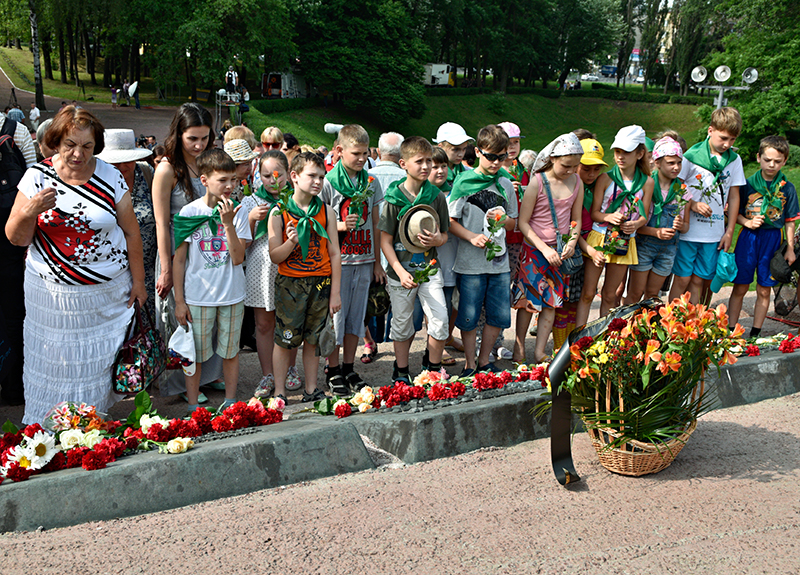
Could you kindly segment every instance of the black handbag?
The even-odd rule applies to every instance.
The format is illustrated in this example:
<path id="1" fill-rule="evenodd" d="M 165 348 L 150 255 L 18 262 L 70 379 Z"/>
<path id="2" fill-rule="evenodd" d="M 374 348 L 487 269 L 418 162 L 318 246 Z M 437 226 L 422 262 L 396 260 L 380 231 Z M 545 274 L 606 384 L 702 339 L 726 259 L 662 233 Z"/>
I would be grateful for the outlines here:
<path id="1" fill-rule="evenodd" d="M 558 271 L 565 276 L 570 276 L 578 272 L 584 266 L 583 256 L 580 249 L 576 244 L 574 254 L 568 258 L 563 259 Z M 564 244 L 563 239 L 560 233 L 553 202 L 549 181 L 543 172 L 541 176 L 545 192 L 546 192 L 557 240 L 556 245 L 556 250 L 559 254 L 563 253 Z"/>
<path id="2" fill-rule="evenodd" d="M 134 395 L 145 389 L 157 379 L 166 370 L 167 360 L 166 347 L 159 331 L 155 328 L 155 324 L 146 304 L 143 311 L 137 299 L 134 301 L 135 313 L 128 326 L 125 341 L 117 354 L 112 367 L 112 388 L 115 394 Z"/>

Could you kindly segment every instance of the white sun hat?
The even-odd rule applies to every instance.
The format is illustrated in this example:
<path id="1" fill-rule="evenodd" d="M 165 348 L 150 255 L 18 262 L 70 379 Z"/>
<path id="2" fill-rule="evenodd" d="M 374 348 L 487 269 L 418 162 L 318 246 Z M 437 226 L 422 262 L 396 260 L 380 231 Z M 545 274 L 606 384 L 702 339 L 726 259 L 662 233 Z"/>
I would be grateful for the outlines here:
<path id="1" fill-rule="evenodd" d="M 152 155 L 152 151 L 145 148 L 137 148 L 134 131 L 129 129 L 108 129 L 104 131 L 104 148 L 96 157 L 108 163 L 114 164 L 141 160 Z"/>

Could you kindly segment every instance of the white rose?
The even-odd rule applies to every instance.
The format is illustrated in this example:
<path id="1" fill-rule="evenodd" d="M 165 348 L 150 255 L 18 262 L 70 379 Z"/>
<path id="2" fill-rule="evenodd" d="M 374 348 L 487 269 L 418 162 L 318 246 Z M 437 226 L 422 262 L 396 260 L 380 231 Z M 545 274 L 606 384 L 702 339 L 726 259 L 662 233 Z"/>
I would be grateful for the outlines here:
<path id="1" fill-rule="evenodd" d="M 363 403 L 359 405 L 359 412 L 363 413 L 367 411 L 373 407 L 370 403 Z"/>
<path id="2" fill-rule="evenodd" d="M 167 448 L 168 452 L 173 454 L 182 453 L 186 451 L 194 446 L 194 441 L 190 438 L 180 438 L 180 437 L 169 441 L 167 444 Z"/>
<path id="3" fill-rule="evenodd" d="M 156 415 L 152 416 L 145 414 L 140 419 L 140 426 L 143 433 L 146 434 L 152 425 L 159 424 L 165 429 L 169 426 L 169 421 Z"/>
<path id="4" fill-rule="evenodd" d="M 95 429 L 84 434 L 81 440 L 80 445 L 91 449 L 96 445 L 103 440 L 103 436 L 101 436 L 100 431 Z"/>
<path id="5" fill-rule="evenodd" d="M 353 404 L 358 406 L 364 402 L 364 398 L 363 397 L 362 392 L 358 392 L 353 396 L 352 401 Z"/>
<path id="6" fill-rule="evenodd" d="M 80 429 L 71 429 L 62 432 L 60 436 L 60 443 L 62 450 L 67 450 L 81 445 L 84 434 Z"/>

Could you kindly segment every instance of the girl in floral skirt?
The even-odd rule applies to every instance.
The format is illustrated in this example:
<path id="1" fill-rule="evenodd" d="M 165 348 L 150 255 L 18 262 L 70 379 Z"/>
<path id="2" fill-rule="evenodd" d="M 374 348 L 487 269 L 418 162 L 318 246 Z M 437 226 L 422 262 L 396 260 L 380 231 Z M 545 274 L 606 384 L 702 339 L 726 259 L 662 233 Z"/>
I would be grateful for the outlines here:
<path id="1" fill-rule="evenodd" d="M 581 160 L 583 149 L 576 135 L 569 133 L 558 137 L 540 153 L 534 165 L 535 174 L 525 192 L 520 209 L 519 228 L 524 237 L 523 251 L 516 283 L 516 290 L 524 290 L 529 307 L 517 311 L 517 340 L 515 344 L 515 357 L 524 357 L 524 339 L 533 311 L 539 311 L 538 330 L 534 358 L 537 363 L 545 359 L 545 347 L 553 326 L 556 308 L 562 305 L 568 280 L 559 270 L 563 260 L 574 254 L 579 235 L 570 223 L 580 221 L 583 197 L 583 186 L 576 172 Z M 556 251 L 558 235 L 566 236 L 561 253 Z"/>

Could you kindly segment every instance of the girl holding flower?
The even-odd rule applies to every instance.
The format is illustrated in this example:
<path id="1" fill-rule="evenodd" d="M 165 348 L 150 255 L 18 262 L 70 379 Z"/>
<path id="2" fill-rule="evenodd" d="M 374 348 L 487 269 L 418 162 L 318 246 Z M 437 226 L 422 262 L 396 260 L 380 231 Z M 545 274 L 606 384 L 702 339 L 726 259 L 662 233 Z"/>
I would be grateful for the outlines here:
<path id="1" fill-rule="evenodd" d="M 524 289 L 528 304 L 525 309 L 518 309 L 517 316 L 514 358 L 519 361 L 524 361 L 524 339 L 534 310 L 539 311 L 538 328 L 534 359 L 538 363 L 545 359 L 545 347 L 553 326 L 556 308 L 562 307 L 568 280 L 559 270 L 563 260 L 574 254 L 579 235 L 576 224 L 572 227 L 571 222 L 580 222 L 583 199 L 583 186 L 576 172 L 580 163 L 583 149 L 576 135 L 569 133 L 558 137 L 540 153 L 534 165 L 535 174 L 525 191 L 520 209 L 519 228 L 524 237 L 523 251 L 515 286 L 517 290 Z M 558 234 L 566 235 L 563 248 L 557 252 Z"/>
<path id="2" fill-rule="evenodd" d="M 611 171 L 600 175 L 594 185 L 591 215 L 594 222 L 593 227 L 587 238 L 588 245 L 605 253 L 607 265 L 599 267 L 590 265 L 585 267 L 585 280 L 578 316 L 588 317 L 588 310 L 596 292 L 600 276 L 604 267 L 606 272 L 599 315 L 604 316 L 616 304 L 616 290 L 625 277 L 629 266 L 639 264 L 635 237 L 636 231 L 647 223 L 646 215 L 649 211 L 654 186 L 646 153 L 645 132 L 640 126 L 632 125 L 619 130 L 612 145 L 615 165 Z"/>
<path id="3" fill-rule="evenodd" d="M 278 150 L 271 149 L 264 152 L 259 159 L 259 173 L 261 185 L 249 196 L 245 196 L 242 202 L 242 210 L 247 213 L 253 239 L 246 251 L 246 287 L 245 306 L 253 308 L 256 327 L 255 337 L 262 377 L 255 391 L 256 397 L 265 397 L 271 395 L 274 389 L 273 356 L 275 321 L 275 280 L 278 274 L 278 265 L 272 262 L 269 253 L 267 218 L 271 210 L 278 205 L 280 192 L 287 186 L 289 167 L 286 156 Z M 297 349 L 294 349 L 287 378 L 286 388 L 293 392 L 301 387 L 301 381 L 295 366 Z"/>
<path id="4" fill-rule="evenodd" d="M 655 142 L 652 155 L 657 171 L 652 177 L 654 183 L 651 216 L 647 224 L 638 231 L 638 241 L 637 245 L 638 263 L 630 266 L 630 274 L 625 305 L 637 302 L 643 297 L 647 299 L 657 296 L 666 278 L 671 272 L 677 250 L 677 244 L 680 233 L 688 230 L 688 213 L 692 196 L 687 187 L 678 177 L 681 171 L 683 158 L 683 151 L 680 144 L 673 138 L 666 136 Z"/>

